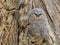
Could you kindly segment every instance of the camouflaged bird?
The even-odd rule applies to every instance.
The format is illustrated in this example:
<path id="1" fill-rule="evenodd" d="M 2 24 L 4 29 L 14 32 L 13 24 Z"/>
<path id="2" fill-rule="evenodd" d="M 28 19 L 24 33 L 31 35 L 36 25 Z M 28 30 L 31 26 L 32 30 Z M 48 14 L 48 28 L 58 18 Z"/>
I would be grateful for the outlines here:
<path id="1" fill-rule="evenodd" d="M 33 35 L 33 36 L 37 37 L 37 40 L 39 37 L 42 37 L 45 38 L 45 40 L 47 40 L 49 42 L 49 45 L 56 45 L 56 39 L 55 39 L 55 36 L 54 33 L 52 32 L 52 29 L 49 23 L 48 23 L 48 20 L 45 11 L 42 8 L 35 8 L 29 11 L 28 14 L 26 16 L 28 16 L 28 19 L 29 19 L 29 26 L 30 26 L 29 32 L 30 32 L 30 35 Z M 40 45 L 39 43 L 38 45 Z M 31 30 L 30 30 L 31 29 Z"/>

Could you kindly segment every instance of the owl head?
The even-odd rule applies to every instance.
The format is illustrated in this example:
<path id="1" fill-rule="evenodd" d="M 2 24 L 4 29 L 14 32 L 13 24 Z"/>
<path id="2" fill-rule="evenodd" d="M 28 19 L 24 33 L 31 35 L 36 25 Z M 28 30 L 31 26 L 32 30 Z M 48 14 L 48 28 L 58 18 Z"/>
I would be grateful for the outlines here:
<path id="1" fill-rule="evenodd" d="M 31 14 L 35 14 L 36 17 L 38 17 L 42 15 L 42 9 L 38 8 L 33 8 L 35 9 L 30 10 L 27 15 L 29 16 Z"/>
<path id="2" fill-rule="evenodd" d="M 40 20 L 44 19 L 44 14 L 42 13 L 44 13 L 42 9 L 40 8 L 35 8 L 31 10 L 27 13 L 26 17 L 27 16 L 29 17 L 27 18 L 33 21 L 31 22 Z"/>

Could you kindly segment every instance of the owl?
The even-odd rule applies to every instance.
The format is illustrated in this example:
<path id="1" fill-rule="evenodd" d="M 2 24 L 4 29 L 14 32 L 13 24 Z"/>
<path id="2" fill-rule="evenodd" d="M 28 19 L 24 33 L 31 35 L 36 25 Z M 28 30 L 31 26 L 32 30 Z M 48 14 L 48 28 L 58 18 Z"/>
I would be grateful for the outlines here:
<path id="1" fill-rule="evenodd" d="M 51 27 L 49 23 L 48 24 L 48 20 L 45 12 L 42 8 L 35 8 L 31 10 L 30 10 L 26 16 L 28 17 L 29 21 L 29 35 L 34 36 L 36 38 L 38 39 L 38 40 L 38 41 L 42 39 L 39 39 L 37 38 L 41 38 L 39 37 L 43 38 L 49 42 L 49 45 L 56 45 L 56 39 Z M 37 44 L 40 45 L 42 44 Z M 42 41 L 43 41 L 44 40 L 42 40 Z M 40 43 L 40 42 L 39 41 L 39 43 Z"/>

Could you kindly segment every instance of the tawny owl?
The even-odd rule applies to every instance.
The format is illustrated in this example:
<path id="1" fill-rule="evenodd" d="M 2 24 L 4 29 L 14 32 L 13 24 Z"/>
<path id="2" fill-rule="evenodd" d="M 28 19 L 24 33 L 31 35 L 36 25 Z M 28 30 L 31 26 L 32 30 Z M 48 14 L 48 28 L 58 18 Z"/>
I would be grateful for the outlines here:
<path id="1" fill-rule="evenodd" d="M 44 37 L 49 42 L 50 45 L 56 45 L 56 39 L 55 39 L 55 36 L 52 30 L 52 28 L 51 28 L 50 24 L 48 23 L 48 20 L 45 11 L 42 8 L 34 8 L 34 9 L 32 9 L 31 11 L 28 12 L 27 16 L 28 16 L 28 19 L 29 19 L 29 26 L 30 26 L 30 29 L 29 30 L 32 31 L 30 32 L 30 35 L 34 35 L 34 36 L 37 36 L 37 39 L 38 37 L 41 37 L 41 36 Z M 31 30 L 30 29 L 31 29 Z"/>

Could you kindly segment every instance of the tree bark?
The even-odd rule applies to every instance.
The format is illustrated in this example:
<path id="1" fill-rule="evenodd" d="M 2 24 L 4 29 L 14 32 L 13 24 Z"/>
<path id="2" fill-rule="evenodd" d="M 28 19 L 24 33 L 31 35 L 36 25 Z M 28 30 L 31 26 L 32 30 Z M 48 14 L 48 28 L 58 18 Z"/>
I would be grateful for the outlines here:
<path id="1" fill-rule="evenodd" d="M 29 42 L 30 40 L 25 39 L 29 37 L 25 37 L 28 36 L 24 34 L 27 32 L 25 32 L 27 29 L 26 25 L 28 22 L 28 17 L 25 21 L 25 18 L 23 18 L 24 20 L 21 19 L 21 17 L 23 17 L 27 15 L 29 11 L 35 8 L 43 8 L 41 9 L 45 10 L 47 18 L 48 18 L 48 21 L 51 26 L 53 30 L 52 30 L 55 35 L 56 39 L 56 41 L 57 45 L 59 45 L 60 43 L 60 15 L 59 17 L 60 13 L 60 2 L 59 4 L 60 0 L 0 0 L 0 45 L 25 45 L 23 44 L 28 45 L 30 45 Z M 39 38 L 39 37 L 36 39 L 34 39 L 39 41 L 35 43 L 41 43 L 42 43 L 44 39 L 43 37 Z M 40 38 L 42 40 L 39 42 Z M 43 45 L 46 43 L 41 44 Z M 34 44 L 30 44 L 32 45 L 34 45 Z M 33 41 L 32 43 L 34 43 Z"/>

